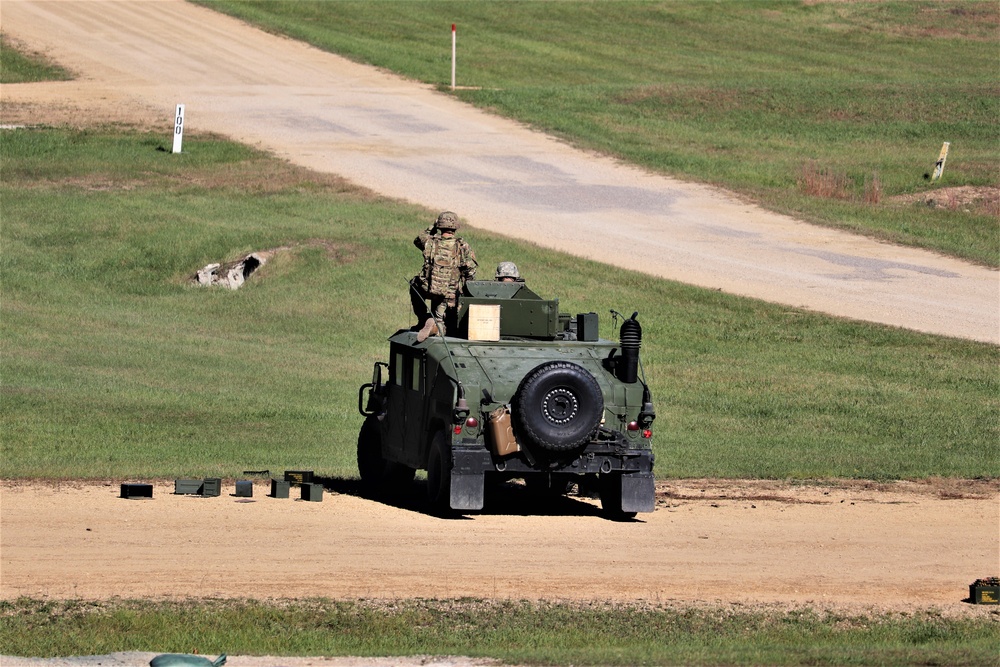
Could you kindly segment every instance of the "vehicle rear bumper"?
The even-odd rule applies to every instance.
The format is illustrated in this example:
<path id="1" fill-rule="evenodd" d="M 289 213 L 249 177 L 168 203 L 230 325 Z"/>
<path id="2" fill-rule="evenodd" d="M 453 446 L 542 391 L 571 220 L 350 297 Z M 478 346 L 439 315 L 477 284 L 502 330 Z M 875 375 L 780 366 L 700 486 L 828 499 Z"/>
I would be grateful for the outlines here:
<path id="1" fill-rule="evenodd" d="M 610 449 L 603 447 L 586 448 L 583 452 L 572 455 L 556 457 L 548 456 L 544 458 L 529 456 L 526 452 L 504 457 L 496 457 L 483 447 L 466 448 L 457 446 L 453 451 L 454 459 L 454 472 L 460 474 L 472 474 L 492 471 L 513 473 L 544 472 L 552 472 L 568 474 L 633 473 L 652 473 L 654 464 L 654 455 L 651 450 L 618 448 Z"/>

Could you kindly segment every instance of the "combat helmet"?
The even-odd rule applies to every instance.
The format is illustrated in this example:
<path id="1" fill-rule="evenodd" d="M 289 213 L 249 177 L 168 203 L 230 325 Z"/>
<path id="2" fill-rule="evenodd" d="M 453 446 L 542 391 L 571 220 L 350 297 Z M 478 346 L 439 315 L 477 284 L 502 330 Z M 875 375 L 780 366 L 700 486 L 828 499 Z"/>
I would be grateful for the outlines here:
<path id="1" fill-rule="evenodd" d="M 436 221 L 436 227 L 443 231 L 456 231 L 459 226 L 458 216 L 454 212 L 446 211 L 439 214 Z"/>
<path id="2" fill-rule="evenodd" d="M 501 280 L 507 278 L 518 280 L 520 279 L 520 273 L 515 263 L 508 261 L 499 263 L 496 269 L 496 274 L 495 276 L 496 280 Z"/>

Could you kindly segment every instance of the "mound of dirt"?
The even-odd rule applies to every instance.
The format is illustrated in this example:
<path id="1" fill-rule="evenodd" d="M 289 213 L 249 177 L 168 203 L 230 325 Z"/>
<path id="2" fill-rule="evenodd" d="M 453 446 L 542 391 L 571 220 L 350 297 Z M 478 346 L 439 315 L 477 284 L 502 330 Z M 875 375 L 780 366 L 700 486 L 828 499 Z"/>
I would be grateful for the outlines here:
<path id="1" fill-rule="evenodd" d="M 907 204 L 921 203 L 931 208 L 937 208 L 994 215 L 1000 216 L 1000 187 L 992 186 L 958 186 L 937 188 L 922 192 L 892 197 L 887 200 L 892 203 Z"/>

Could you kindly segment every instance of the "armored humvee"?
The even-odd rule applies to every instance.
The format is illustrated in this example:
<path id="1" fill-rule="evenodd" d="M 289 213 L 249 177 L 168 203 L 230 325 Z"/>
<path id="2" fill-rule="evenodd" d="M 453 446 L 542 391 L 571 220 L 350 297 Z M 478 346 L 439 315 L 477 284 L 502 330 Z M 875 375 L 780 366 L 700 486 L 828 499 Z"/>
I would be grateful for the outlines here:
<path id="1" fill-rule="evenodd" d="M 418 469 L 427 470 L 428 497 L 437 510 L 482 510 L 486 478 L 523 478 L 529 487 L 559 493 L 574 481 L 598 490 L 603 510 L 616 519 L 654 510 L 652 427 L 655 413 L 639 359 L 641 327 L 635 316 L 622 318 L 618 341 L 599 339 L 597 313 L 560 314 L 557 301 L 540 298 L 522 282 L 469 281 L 457 311 L 457 328 L 419 343 L 414 330 L 400 330 L 389 338 L 389 362 L 375 362 L 372 380 L 359 388 L 358 409 L 365 418 L 357 443 L 357 459 L 362 482 L 374 492 L 408 487 Z"/>

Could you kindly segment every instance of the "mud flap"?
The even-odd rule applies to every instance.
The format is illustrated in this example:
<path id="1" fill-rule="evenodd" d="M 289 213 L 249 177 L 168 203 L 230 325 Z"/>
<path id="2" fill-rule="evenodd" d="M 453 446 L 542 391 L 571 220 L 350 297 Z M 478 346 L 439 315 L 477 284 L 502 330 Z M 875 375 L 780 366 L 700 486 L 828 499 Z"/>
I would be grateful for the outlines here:
<path id="1" fill-rule="evenodd" d="M 481 510 L 484 505 L 484 473 L 458 474 L 453 470 L 451 477 L 450 492 L 450 508 L 457 510 Z"/>
<path id="2" fill-rule="evenodd" d="M 621 507 L 623 512 L 653 512 L 655 508 L 655 480 L 652 473 L 635 473 L 633 474 L 622 474 L 621 479 Z"/>

